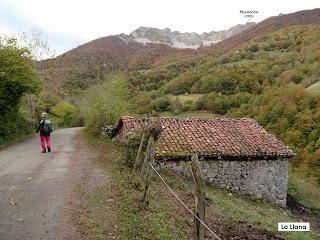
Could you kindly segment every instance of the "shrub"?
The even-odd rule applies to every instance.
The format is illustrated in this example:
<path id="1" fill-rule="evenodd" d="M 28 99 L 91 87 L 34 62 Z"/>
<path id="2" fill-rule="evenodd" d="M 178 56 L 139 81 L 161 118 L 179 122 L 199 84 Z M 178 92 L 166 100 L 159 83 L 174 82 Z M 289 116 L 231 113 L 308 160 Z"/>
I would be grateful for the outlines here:
<path id="1" fill-rule="evenodd" d="M 89 89 L 88 90 L 85 97 L 84 96 L 81 102 L 80 107 L 81 112 L 84 117 L 85 123 L 90 131 L 95 135 L 99 135 L 102 131 L 103 127 L 109 124 L 113 124 L 123 115 L 128 113 L 129 109 L 129 92 L 127 78 L 123 75 L 119 74 L 111 77 L 112 78 L 107 79 L 105 83 L 94 86 Z"/>
<path id="2" fill-rule="evenodd" d="M 189 93 L 191 88 L 194 83 L 200 79 L 201 75 L 200 73 L 193 71 L 189 71 L 178 76 L 178 77 L 171 80 L 165 85 L 164 89 L 164 93 L 171 93 L 176 95 L 179 94 Z"/>
<path id="3" fill-rule="evenodd" d="M 208 110 L 214 113 L 221 114 L 226 114 L 230 109 L 234 108 L 238 108 L 243 104 L 248 102 L 251 96 L 250 94 L 246 93 L 241 93 L 225 96 L 227 95 L 218 94 L 213 92 L 202 97 L 196 102 L 196 104 L 195 108 L 199 110 Z"/>
<path id="4" fill-rule="evenodd" d="M 46 90 L 44 90 L 40 92 L 38 96 L 38 101 L 37 108 L 38 112 L 44 112 L 42 111 L 51 112 L 51 109 L 59 103 L 60 99 L 56 96 L 50 92 Z"/>
<path id="5" fill-rule="evenodd" d="M 192 111 L 194 108 L 194 102 L 191 100 L 187 100 L 189 101 L 184 102 L 182 106 L 182 111 L 186 112 L 188 111 Z"/>
<path id="6" fill-rule="evenodd" d="M 177 97 L 171 102 L 172 108 L 172 109 L 174 112 L 175 113 L 180 113 L 183 109 L 183 107 L 178 97 Z"/>
<path id="7" fill-rule="evenodd" d="M 81 118 L 79 117 L 79 113 L 77 109 L 74 105 L 70 103 L 65 101 L 62 101 L 52 108 L 52 113 L 56 116 L 58 121 L 57 124 L 60 127 L 69 127 L 80 126 L 81 124 Z"/>
<path id="8" fill-rule="evenodd" d="M 303 78 L 304 77 L 300 74 L 295 74 L 291 75 L 289 79 L 290 81 L 295 83 L 298 84 L 302 82 Z"/>
<path id="9" fill-rule="evenodd" d="M 136 158 L 137 154 L 141 139 L 141 137 L 135 136 L 131 138 L 129 142 L 126 146 L 125 158 L 123 158 L 123 162 L 122 163 L 127 166 L 131 167 L 134 165 Z"/>
<path id="10" fill-rule="evenodd" d="M 256 44 L 253 45 L 248 48 L 248 50 L 251 52 L 255 52 L 259 51 L 259 46 Z"/>
<path id="11" fill-rule="evenodd" d="M 162 97 L 152 102 L 152 109 L 156 110 L 154 111 L 162 112 L 166 111 L 171 110 L 171 103 L 169 98 L 167 97 Z"/>

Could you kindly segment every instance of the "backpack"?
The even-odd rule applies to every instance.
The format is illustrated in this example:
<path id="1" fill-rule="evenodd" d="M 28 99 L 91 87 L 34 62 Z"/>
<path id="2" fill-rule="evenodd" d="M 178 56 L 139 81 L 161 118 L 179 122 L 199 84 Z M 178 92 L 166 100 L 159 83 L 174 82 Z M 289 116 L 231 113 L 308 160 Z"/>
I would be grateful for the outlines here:
<path id="1" fill-rule="evenodd" d="M 50 120 L 49 119 L 45 119 L 47 120 L 44 120 L 43 131 L 47 134 L 51 133 L 53 131 L 52 126 L 52 124 Z"/>

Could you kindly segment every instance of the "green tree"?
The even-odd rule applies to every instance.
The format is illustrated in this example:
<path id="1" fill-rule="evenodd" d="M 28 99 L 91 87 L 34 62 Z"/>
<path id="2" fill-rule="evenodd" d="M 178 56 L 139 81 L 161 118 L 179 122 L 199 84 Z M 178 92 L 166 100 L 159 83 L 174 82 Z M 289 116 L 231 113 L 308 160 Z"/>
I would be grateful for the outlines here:
<path id="1" fill-rule="evenodd" d="M 36 71 L 33 67 L 30 51 L 27 49 L 18 47 L 17 42 L 15 39 L 0 38 L 0 113 L 0 142 L 3 142 L 7 139 L 13 138 L 17 133 L 21 134 L 31 127 L 26 128 L 23 117 L 20 111 L 19 112 L 21 98 L 27 93 L 37 93 L 41 87 L 41 82 Z"/>
<path id="2" fill-rule="evenodd" d="M 80 125 L 80 122 L 79 113 L 77 109 L 74 105 L 70 103 L 65 101 L 62 101 L 52 108 L 52 112 L 58 119 L 58 125 L 62 127 L 70 127 Z"/>

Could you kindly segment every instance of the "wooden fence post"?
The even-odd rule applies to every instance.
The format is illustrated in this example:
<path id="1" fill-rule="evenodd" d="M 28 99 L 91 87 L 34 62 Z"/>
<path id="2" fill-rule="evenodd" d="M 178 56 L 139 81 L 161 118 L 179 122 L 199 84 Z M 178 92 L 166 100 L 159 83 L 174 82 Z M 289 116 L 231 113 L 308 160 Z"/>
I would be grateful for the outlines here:
<path id="1" fill-rule="evenodd" d="M 150 186 L 152 175 L 152 169 L 149 163 L 152 163 L 154 160 L 155 155 L 154 146 L 154 137 L 152 136 L 150 136 L 148 141 L 147 150 L 145 156 L 144 163 L 142 167 L 141 178 L 142 176 L 143 190 L 144 190 L 142 202 L 143 202 L 143 207 L 145 207 L 149 204 L 149 200 Z"/>
<path id="2" fill-rule="evenodd" d="M 205 201 L 206 197 L 205 188 L 205 184 L 203 176 L 201 171 L 201 167 L 200 162 L 197 155 L 195 153 L 191 158 L 191 165 L 194 179 L 196 187 L 195 192 L 195 213 L 198 218 L 203 222 L 205 222 Z M 203 224 L 196 218 L 194 220 L 194 239 L 197 240 L 204 240 L 205 234 L 205 228 Z"/>
<path id="3" fill-rule="evenodd" d="M 150 161 L 150 156 L 151 146 L 151 144 L 153 148 L 154 146 L 154 137 L 152 136 L 150 136 L 148 140 L 147 148 L 146 149 L 145 156 L 141 169 L 141 174 L 143 177 L 145 169 L 147 165 L 147 162 Z"/>
<path id="4" fill-rule="evenodd" d="M 134 169 L 135 169 L 140 166 L 143 158 L 143 147 L 145 140 L 145 134 L 143 134 L 142 137 L 139 148 L 137 153 L 136 160 L 134 165 Z"/>

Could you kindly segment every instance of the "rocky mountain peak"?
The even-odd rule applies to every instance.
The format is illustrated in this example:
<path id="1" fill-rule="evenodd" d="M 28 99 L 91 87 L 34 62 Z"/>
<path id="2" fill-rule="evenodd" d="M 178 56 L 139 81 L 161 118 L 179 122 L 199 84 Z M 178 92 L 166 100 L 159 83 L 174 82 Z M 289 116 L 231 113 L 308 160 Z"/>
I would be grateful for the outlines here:
<path id="1" fill-rule="evenodd" d="M 226 30 L 206 32 L 200 34 L 192 32 L 191 33 L 187 32 L 172 31 L 168 28 L 162 29 L 147 27 L 142 26 L 132 32 L 128 35 L 124 34 L 118 35 L 118 37 L 125 41 L 134 41 L 140 43 L 146 44 L 151 43 L 158 43 L 165 44 L 172 47 L 177 48 L 191 48 L 195 49 L 204 46 L 209 46 L 214 44 L 239 33 L 254 25 L 254 22 L 248 22 L 244 24 L 239 24 L 230 28 Z"/>

